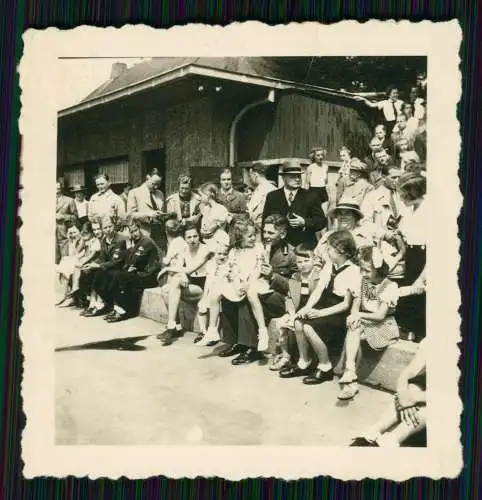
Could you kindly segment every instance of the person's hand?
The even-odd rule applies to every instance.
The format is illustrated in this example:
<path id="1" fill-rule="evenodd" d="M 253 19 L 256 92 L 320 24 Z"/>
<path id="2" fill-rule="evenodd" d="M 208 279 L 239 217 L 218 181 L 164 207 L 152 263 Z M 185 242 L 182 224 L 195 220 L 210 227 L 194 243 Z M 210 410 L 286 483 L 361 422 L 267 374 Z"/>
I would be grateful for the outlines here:
<path id="1" fill-rule="evenodd" d="M 360 325 L 359 324 L 361 319 L 359 313 L 351 313 L 347 318 L 347 326 L 352 327 L 350 328 L 355 328 Z"/>
<path id="2" fill-rule="evenodd" d="M 307 320 L 313 319 L 320 318 L 322 315 L 320 311 L 316 309 L 310 308 L 309 309 L 301 310 L 297 313 L 297 317 L 301 318 L 302 319 L 309 319 Z"/>
<path id="3" fill-rule="evenodd" d="M 425 286 L 421 285 L 423 284 L 419 284 L 412 287 L 412 291 L 414 295 L 420 295 L 424 293 L 425 293 Z"/>
<path id="4" fill-rule="evenodd" d="M 135 272 L 137 271 L 136 267 L 131 265 L 128 269 L 127 271 L 130 272 Z"/>
<path id="5" fill-rule="evenodd" d="M 179 275 L 179 285 L 183 288 L 187 287 L 189 284 L 189 280 L 186 274 L 183 273 Z"/>
<path id="6" fill-rule="evenodd" d="M 273 272 L 273 267 L 267 264 L 262 264 L 261 267 L 260 272 L 261 276 L 265 277 L 266 278 L 270 278 Z"/>
<path id="7" fill-rule="evenodd" d="M 397 400 L 400 410 L 402 410 L 412 406 L 419 402 L 416 392 L 412 390 L 408 389 L 403 389 L 405 390 L 398 391 L 396 395 Z"/>
<path id="8" fill-rule="evenodd" d="M 288 219 L 288 220 L 290 227 L 296 228 L 303 227 L 305 226 L 305 222 L 304 218 L 298 215 L 293 213 Z"/>
<path id="9" fill-rule="evenodd" d="M 400 413 L 400 417 L 401 421 L 405 423 L 408 427 L 412 427 L 415 428 L 419 425 L 420 421 L 418 414 L 418 410 L 419 409 L 414 406 L 412 407 L 406 408 L 401 410 Z"/>

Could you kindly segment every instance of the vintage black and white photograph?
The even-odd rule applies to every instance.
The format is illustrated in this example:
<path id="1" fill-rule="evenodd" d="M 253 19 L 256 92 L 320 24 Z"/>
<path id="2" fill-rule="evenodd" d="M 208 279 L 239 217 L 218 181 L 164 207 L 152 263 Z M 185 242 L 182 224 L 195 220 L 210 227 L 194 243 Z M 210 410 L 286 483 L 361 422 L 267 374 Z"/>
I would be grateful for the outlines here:
<path id="1" fill-rule="evenodd" d="M 45 259 L 51 259 L 51 317 L 54 445 L 63 447 L 188 446 L 299 447 L 382 448 L 396 454 L 399 449 L 428 449 L 433 415 L 427 409 L 430 394 L 443 391 L 436 376 L 430 376 L 430 335 L 444 335 L 428 330 L 427 311 L 431 290 L 428 269 L 429 226 L 437 222 L 432 210 L 444 197 L 428 188 L 433 171 L 443 167 L 432 163 L 429 152 L 436 122 L 428 54 L 385 55 L 326 54 L 321 49 L 316 55 L 194 56 L 135 55 L 58 57 L 55 148 L 52 172 L 48 218 L 55 227 Z M 456 175 L 456 165 L 443 165 Z"/>

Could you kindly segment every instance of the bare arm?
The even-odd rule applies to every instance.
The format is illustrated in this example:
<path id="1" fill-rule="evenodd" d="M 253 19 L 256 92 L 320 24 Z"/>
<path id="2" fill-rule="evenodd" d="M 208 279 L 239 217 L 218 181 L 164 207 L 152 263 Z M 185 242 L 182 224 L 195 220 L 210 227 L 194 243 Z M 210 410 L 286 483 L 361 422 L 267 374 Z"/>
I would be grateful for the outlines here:
<path id="1" fill-rule="evenodd" d="M 389 308 L 388 304 L 384 303 L 382 303 L 376 312 L 371 313 L 369 312 L 359 312 L 359 316 L 360 318 L 372 320 L 377 321 L 381 321 L 385 319 Z"/>

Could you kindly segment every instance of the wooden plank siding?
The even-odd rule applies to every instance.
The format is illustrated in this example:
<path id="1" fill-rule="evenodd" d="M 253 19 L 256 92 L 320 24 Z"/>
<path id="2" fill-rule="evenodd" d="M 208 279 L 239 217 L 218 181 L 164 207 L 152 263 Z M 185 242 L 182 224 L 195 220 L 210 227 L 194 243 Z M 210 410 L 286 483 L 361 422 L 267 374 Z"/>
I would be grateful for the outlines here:
<path id="1" fill-rule="evenodd" d="M 371 137 L 371 133 L 368 126 L 353 109 L 297 94 L 278 95 L 277 101 L 273 104 L 255 108 L 246 114 L 238 125 L 237 162 L 264 159 L 298 157 L 307 157 L 310 150 L 316 146 L 325 146 L 328 151 L 328 160 L 337 160 L 337 151 L 341 146 L 346 145 L 352 150 L 355 156 L 364 154 Z"/>
<path id="2" fill-rule="evenodd" d="M 246 105 L 266 95 L 245 85 L 217 94 L 200 95 L 183 102 L 169 102 L 165 96 L 162 101 L 156 101 L 155 97 L 161 95 L 159 90 L 142 98 L 133 98 L 128 102 L 108 105 L 59 120 L 58 135 L 58 169 L 60 176 L 62 171 L 83 164 L 102 163 L 103 160 L 122 157 L 128 158 L 128 176 L 131 183 L 138 186 L 143 180 L 143 151 L 164 149 L 166 173 L 165 186 L 167 195 L 178 189 L 178 175 L 204 167 L 222 168 L 228 165 L 230 127 L 237 113 Z M 345 143 L 354 150 L 368 145 L 370 130 L 354 110 L 296 94 L 277 95 L 276 104 L 264 104 L 251 110 L 239 123 L 237 129 L 236 162 L 293 157 L 306 158 L 311 147 L 325 144 L 328 148 L 328 159 L 336 160 L 336 150 Z"/>

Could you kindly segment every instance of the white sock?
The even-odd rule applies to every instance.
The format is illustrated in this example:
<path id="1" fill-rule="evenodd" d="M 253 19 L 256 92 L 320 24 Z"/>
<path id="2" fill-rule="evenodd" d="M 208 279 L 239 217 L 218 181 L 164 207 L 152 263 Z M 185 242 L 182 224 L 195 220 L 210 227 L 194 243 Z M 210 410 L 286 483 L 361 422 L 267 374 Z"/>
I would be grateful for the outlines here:
<path id="1" fill-rule="evenodd" d="M 168 321 L 167 325 L 167 329 L 175 329 L 176 325 L 175 321 Z"/>
<path id="2" fill-rule="evenodd" d="M 104 308 L 105 306 L 104 302 L 100 299 L 97 299 L 96 303 L 95 301 L 95 308 L 99 310 Z"/>
<path id="3" fill-rule="evenodd" d="M 297 364 L 300 369 L 306 369 L 311 364 L 311 360 L 307 361 L 305 361 L 301 358 L 300 358 Z"/>
<path id="4" fill-rule="evenodd" d="M 119 314 L 125 314 L 126 312 L 125 310 L 116 304 L 114 304 L 113 309 Z"/>
<path id="5" fill-rule="evenodd" d="M 178 324 L 175 325 L 175 329 L 178 331 L 181 331 L 182 329 L 182 325 L 178 323 Z"/>
<path id="6" fill-rule="evenodd" d="M 332 369 L 332 365 L 331 362 L 321 363 L 321 361 L 318 365 L 318 369 L 319 369 L 324 372 L 328 372 L 329 371 Z"/>

